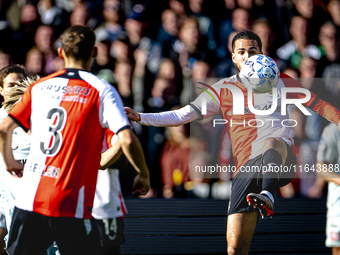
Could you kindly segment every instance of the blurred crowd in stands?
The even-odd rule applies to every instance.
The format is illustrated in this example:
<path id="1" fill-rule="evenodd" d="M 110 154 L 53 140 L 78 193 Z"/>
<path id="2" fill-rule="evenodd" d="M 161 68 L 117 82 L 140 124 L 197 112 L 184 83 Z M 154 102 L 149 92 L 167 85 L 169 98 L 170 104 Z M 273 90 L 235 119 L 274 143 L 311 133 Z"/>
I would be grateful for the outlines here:
<path id="1" fill-rule="evenodd" d="M 218 79 L 228 77 L 238 72 L 231 59 L 231 40 L 238 31 L 252 30 L 259 35 L 263 44 L 263 53 L 273 58 L 277 63 L 281 71 L 297 79 L 306 78 L 301 83 L 322 98 L 339 108 L 340 102 L 340 55 L 339 38 L 340 18 L 340 0 L 143 0 L 1 0 L 0 5 L 0 68 L 15 63 L 24 64 L 31 75 L 45 76 L 64 67 L 63 60 L 57 57 L 56 50 L 60 45 L 59 36 L 69 25 L 86 25 L 94 29 L 97 37 L 98 56 L 94 61 L 91 71 L 116 87 L 122 98 L 124 104 L 139 112 L 158 112 L 177 108 L 188 104 L 199 92 L 195 90 L 192 81 L 203 81 L 211 85 Z M 204 175 L 190 175 L 191 165 L 232 165 L 230 141 L 224 127 L 212 129 L 210 120 L 200 122 L 194 136 L 187 125 L 171 128 L 143 127 L 134 123 L 134 128 L 142 143 L 150 171 L 152 190 L 147 197 L 202 197 L 227 198 L 230 194 L 230 174 Z M 315 164 L 315 156 L 321 133 L 327 122 L 315 114 L 307 117 L 294 108 L 289 111 L 299 123 L 291 132 L 299 149 L 298 164 Z M 281 190 L 281 197 L 301 196 L 318 198 L 326 192 L 315 185 L 315 172 L 304 173 L 291 184 Z M 133 171 L 129 168 L 120 172 L 123 192 L 130 195 Z M 322 82 L 311 78 L 326 78 Z"/>

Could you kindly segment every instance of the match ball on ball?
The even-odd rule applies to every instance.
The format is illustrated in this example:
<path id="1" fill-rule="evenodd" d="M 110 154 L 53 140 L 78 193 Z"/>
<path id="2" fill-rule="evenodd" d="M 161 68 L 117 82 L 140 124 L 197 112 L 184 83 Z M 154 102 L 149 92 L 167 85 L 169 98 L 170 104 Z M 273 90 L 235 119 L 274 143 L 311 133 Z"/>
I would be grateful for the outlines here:
<path id="1" fill-rule="evenodd" d="M 243 65 L 240 72 L 240 77 L 243 84 L 247 89 L 251 89 L 255 93 L 266 93 L 271 91 L 274 86 L 275 88 L 278 82 L 280 74 L 279 69 L 277 65 L 273 59 L 267 56 L 263 55 L 256 55 L 247 59 Z"/>

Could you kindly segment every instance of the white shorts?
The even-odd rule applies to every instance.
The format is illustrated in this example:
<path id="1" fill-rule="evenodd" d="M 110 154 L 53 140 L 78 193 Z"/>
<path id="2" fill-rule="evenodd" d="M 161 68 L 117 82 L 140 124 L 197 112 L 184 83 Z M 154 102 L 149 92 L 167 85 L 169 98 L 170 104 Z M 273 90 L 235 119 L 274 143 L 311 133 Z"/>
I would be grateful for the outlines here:
<path id="1" fill-rule="evenodd" d="M 326 247 L 340 247 L 340 216 L 327 216 L 326 231 L 326 241 L 325 243 Z"/>

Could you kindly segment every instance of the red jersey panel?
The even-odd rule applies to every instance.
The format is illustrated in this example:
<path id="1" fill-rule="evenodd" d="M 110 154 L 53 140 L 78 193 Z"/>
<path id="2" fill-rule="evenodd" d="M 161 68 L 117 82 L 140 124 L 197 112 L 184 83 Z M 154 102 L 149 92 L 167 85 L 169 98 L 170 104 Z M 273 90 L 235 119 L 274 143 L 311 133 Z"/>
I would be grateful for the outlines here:
<path id="1" fill-rule="evenodd" d="M 97 176 L 105 129 L 108 128 L 113 132 L 117 133 L 124 129 L 129 127 L 129 123 L 125 115 L 120 97 L 117 92 L 112 86 L 88 72 L 75 69 L 65 69 L 38 81 L 31 86 L 23 96 L 21 101 L 13 108 L 9 115 L 25 128 L 31 130 L 31 151 L 25 166 L 21 192 L 16 202 L 18 208 L 43 214 L 47 216 L 62 217 L 91 218 L 91 209 L 92 209 Z"/>

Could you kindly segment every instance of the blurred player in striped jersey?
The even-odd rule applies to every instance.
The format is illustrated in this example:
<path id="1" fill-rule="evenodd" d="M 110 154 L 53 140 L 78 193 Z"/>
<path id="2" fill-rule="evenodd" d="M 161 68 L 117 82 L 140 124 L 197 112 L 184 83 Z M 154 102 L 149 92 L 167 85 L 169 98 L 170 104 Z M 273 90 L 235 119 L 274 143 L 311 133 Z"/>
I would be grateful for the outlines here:
<path id="1" fill-rule="evenodd" d="M 19 178 L 12 178 L 10 174 L 7 172 L 1 156 L 0 154 L 0 183 L 1 189 L 0 214 L 0 255 L 3 251 L 4 245 L 2 241 L 7 234 L 8 233 L 12 214 L 14 207 L 13 201 L 14 193 L 19 183 Z M 15 85 L 16 87 L 16 82 L 21 80 L 27 77 L 28 73 L 25 67 L 20 65 L 13 65 L 2 68 L 0 71 L 0 92 L 6 103 L 13 98 L 8 94 Z M 14 157 L 18 160 L 23 161 L 27 159 L 30 143 L 29 137 L 22 128 L 18 127 L 14 132 L 12 145 Z M 8 110 L 4 105 L 0 110 L 0 122 L 7 116 Z"/>
<path id="2" fill-rule="evenodd" d="M 256 115 L 250 112 L 247 104 L 248 93 L 238 74 L 221 80 L 209 87 L 208 93 L 204 92 L 197 97 L 192 103 L 178 110 L 152 114 L 139 114 L 129 108 L 125 108 L 125 112 L 130 119 L 144 125 L 161 126 L 165 127 L 182 125 L 192 121 L 219 115 L 228 121 L 226 127 L 232 143 L 233 156 L 237 171 L 233 173 L 232 190 L 228 211 L 227 232 L 228 254 L 248 254 L 253 234 L 260 214 L 264 217 L 274 215 L 274 195 L 279 188 L 286 185 L 293 179 L 295 174 L 294 169 L 296 162 L 292 147 L 293 143 L 289 135 L 289 128 L 281 125 L 281 122 L 289 118 L 287 114 L 281 115 L 279 107 L 269 117 L 277 121 L 267 121 L 269 116 L 263 115 Z M 240 72 L 243 63 L 250 57 L 262 53 L 262 43 L 259 37 L 251 31 L 244 31 L 235 35 L 232 41 L 232 60 Z M 320 99 L 312 92 L 311 97 L 304 105 L 324 116 L 329 120 L 338 125 L 340 121 L 340 112 L 328 103 Z M 244 114 L 233 115 L 233 95 L 229 89 L 223 88 L 224 84 L 231 84 L 239 89 L 243 97 L 237 100 L 244 100 L 245 104 Z M 259 94 L 253 93 L 254 109 L 270 109 L 273 104 L 273 96 L 268 93 Z M 297 81 L 281 73 L 277 87 L 278 91 L 286 87 L 292 87 L 303 88 Z M 263 170 L 249 172 L 239 171 L 245 167 L 256 167 Z M 293 98 L 297 99 L 301 96 L 297 93 L 291 93 Z M 290 171 L 286 173 L 279 166 L 286 166 Z M 262 121 L 267 124 L 258 127 L 257 121 Z M 281 105 L 281 96 L 278 96 L 277 106 Z M 202 104 L 206 109 L 206 115 L 203 114 Z M 248 125 L 242 123 L 248 123 L 254 121 Z"/>
<path id="3" fill-rule="evenodd" d="M 122 153 L 118 138 L 113 132 L 107 129 L 105 134 L 104 143 L 104 149 L 105 151 L 102 155 L 100 170 L 101 169 L 106 171 L 99 171 L 98 174 L 96 190 L 92 215 L 95 219 L 96 224 L 99 232 L 103 250 L 101 255 L 120 255 L 120 247 L 124 240 L 124 223 L 123 216 L 127 214 L 127 210 L 122 196 L 119 178 L 119 169 L 111 167 L 119 167 L 119 165 L 112 165 Z"/>

